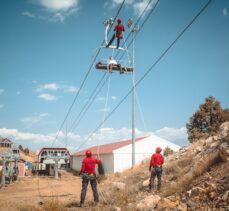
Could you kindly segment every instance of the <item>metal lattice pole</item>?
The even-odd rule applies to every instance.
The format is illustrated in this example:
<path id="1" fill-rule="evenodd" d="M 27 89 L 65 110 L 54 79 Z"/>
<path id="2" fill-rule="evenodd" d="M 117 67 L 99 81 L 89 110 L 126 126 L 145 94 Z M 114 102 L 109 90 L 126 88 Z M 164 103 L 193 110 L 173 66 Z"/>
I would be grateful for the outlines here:
<path id="1" fill-rule="evenodd" d="M 135 54 L 134 49 L 134 29 L 132 29 L 133 42 L 133 46 L 131 47 L 133 47 L 132 51 L 133 49 L 132 56 L 132 65 L 133 69 L 132 76 L 132 168 L 135 164 L 135 77 L 134 60 L 134 52 Z"/>
<path id="2" fill-rule="evenodd" d="M 2 156 L 2 177 L 1 184 L 4 188 L 5 184 L 5 180 L 6 168 L 6 160 L 4 156 Z"/>
<path id="3" fill-rule="evenodd" d="M 135 81 L 135 73 L 136 69 L 135 68 L 135 32 L 138 31 L 138 27 L 134 26 L 133 27 L 133 22 L 130 18 L 128 21 L 128 25 L 131 29 L 132 37 L 133 40 L 132 45 L 132 66 L 133 70 L 132 75 L 132 167 L 134 166 L 136 162 L 135 153 L 135 94 L 136 90 Z"/>
<path id="4" fill-rule="evenodd" d="M 54 159 L 55 163 L 54 169 L 55 173 L 55 179 L 58 179 L 58 159 L 56 158 Z"/>

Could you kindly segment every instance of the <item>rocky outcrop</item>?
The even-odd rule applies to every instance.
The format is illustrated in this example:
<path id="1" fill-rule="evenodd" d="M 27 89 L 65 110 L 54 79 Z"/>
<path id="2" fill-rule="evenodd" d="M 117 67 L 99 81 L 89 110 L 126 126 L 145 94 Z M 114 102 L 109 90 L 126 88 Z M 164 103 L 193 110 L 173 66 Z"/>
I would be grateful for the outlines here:
<path id="1" fill-rule="evenodd" d="M 107 190 L 103 193 L 109 198 L 112 205 L 121 209 L 122 210 L 136 210 L 140 211 L 161 210 L 177 210 L 182 211 L 191 210 L 229 210 L 229 121 L 221 125 L 219 133 L 217 135 L 191 143 L 187 147 L 183 147 L 178 151 L 166 157 L 162 179 L 162 188 L 160 192 L 150 192 L 148 187 L 149 183 L 148 160 L 137 168 L 137 167 L 126 172 L 122 176 L 122 172 L 117 178 L 112 178 L 111 182 L 106 184 Z"/>
<path id="2" fill-rule="evenodd" d="M 147 197 L 142 200 L 137 204 L 136 209 L 139 211 L 147 211 L 154 210 L 154 209 L 157 205 L 160 199 L 161 199 L 160 196 L 156 195 L 151 195 Z"/>

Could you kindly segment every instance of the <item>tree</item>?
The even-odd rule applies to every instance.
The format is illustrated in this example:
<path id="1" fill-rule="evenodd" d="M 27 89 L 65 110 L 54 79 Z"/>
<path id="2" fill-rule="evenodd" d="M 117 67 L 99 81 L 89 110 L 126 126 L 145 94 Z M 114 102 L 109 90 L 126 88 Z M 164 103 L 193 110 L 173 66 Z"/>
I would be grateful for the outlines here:
<path id="1" fill-rule="evenodd" d="M 164 154 L 163 152 L 164 156 L 167 156 L 174 153 L 174 151 L 170 148 L 167 146 L 164 150 Z"/>
<path id="2" fill-rule="evenodd" d="M 206 98 L 204 104 L 201 104 L 198 109 L 193 115 L 190 119 L 186 126 L 188 133 L 188 138 L 191 143 L 201 138 L 207 138 L 211 136 L 216 134 L 219 130 L 220 125 L 224 122 L 229 120 L 229 110 L 227 109 L 223 110 L 221 106 L 219 101 L 217 101 L 214 97 L 210 96 L 211 97 Z"/>
<path id="3" fill-rule="evenodd" d="M 29 149 L 27 148 L 25 148 L 24 151 L 25 154 L 28 155 L 29 155 Z"/>
<path id="4" fill-rule="evenodd" d="M 23 149 L 22 145 L 19 145 L 18 147 L 20 151 L 23 151 Z"/>

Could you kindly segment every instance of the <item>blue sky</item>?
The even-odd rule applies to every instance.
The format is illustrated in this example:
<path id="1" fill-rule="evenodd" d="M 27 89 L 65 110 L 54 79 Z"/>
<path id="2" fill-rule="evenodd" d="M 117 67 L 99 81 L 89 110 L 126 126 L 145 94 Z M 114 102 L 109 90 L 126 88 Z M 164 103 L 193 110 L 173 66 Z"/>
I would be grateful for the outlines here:
<path id="1" fill-rule="evenodd" d="M 81 84 L 104 37 L 104 30 L 103 21 L 108 18 L 114 17 L 122 1 L 118 0 L 97 1 L 83 0 L 1 0 L 0 5 L 0 23 L 1 29 L 0 40 L 0 136 L 10 138 L 17 143 L 35 150 L 41 147 L 51 145 Z M 176 43 L 173 47 L 153 69 L 137 88 L 136 119 L 137 136 L 153 133 L 176 143 L 183 144 L 187 143 L 187 137 L 185 125 L 189 119 L 206 97 L 211 95 L 221 102 L 223 108 L 229 108 L 229 0 L 214 0 L 203 13 Z M 142 76 L 198 12 L 208 2 L 197 0 L 161 0 L 135 40 L 135 53 L 136 81 Z M 87 101 L 91 93 L 102 76 L 102 72 L 92 69 L 60 134 L 54 146 L 67 146 L 73 151 L 85 141 L 90 133 L 103 121 L 104 113 L 108 114 L 119 102 L 131 88 L 131 75 L 112 74 L 110 78 L 107 106 L 105 110 L 108 83 L 107 82 L 99 95 L 80 123 L 77 128 L 72 127 L 72 123 Z M 124 102 L 89 140 L 83 147 L 131 137 L 131 96 Z M 132 18 L 135 22 L 147 4 L 149 0 L 126 0 L 119 16 L 126 27 L 124 37 L 128 35 L 129 31 L 126 25 L 127 19 Z M 102 49 L 97 59 L 107 59 L 110 54 L 117 53 L 107 49 Z M 157 0 L 153 0 L 148 9 L 148 13 Z M 140 23 L 147 17 L 147 12 Z M 128 60 L 126 55 L 123 60 Z"/>

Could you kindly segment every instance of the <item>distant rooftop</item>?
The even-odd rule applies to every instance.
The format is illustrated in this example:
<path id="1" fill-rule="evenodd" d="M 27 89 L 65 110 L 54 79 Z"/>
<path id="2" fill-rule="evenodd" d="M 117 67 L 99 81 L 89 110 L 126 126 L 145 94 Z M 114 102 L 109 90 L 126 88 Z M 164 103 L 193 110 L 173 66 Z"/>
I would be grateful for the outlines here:
<path id="1" fill-rule="evenodd" d="M 6 138 L 4 138 L 0 137 L 0 143 L 7 143 L 12 144 L 13 143 L 10 139 Z"/>
<path id="2" fill-rule="evenodd" d="M 52 151 L 58 151 L 59 150 L 64 151 L 68 151 L 68 154 L 70 154 L 67 148 L 63 148 L 53 147 L 45 147 L 43 148 L 39 151 L 38 156 L 40 156 L 40 154 L 44 151 L 48 150 L 49 152 L 49 150 Z"/>

